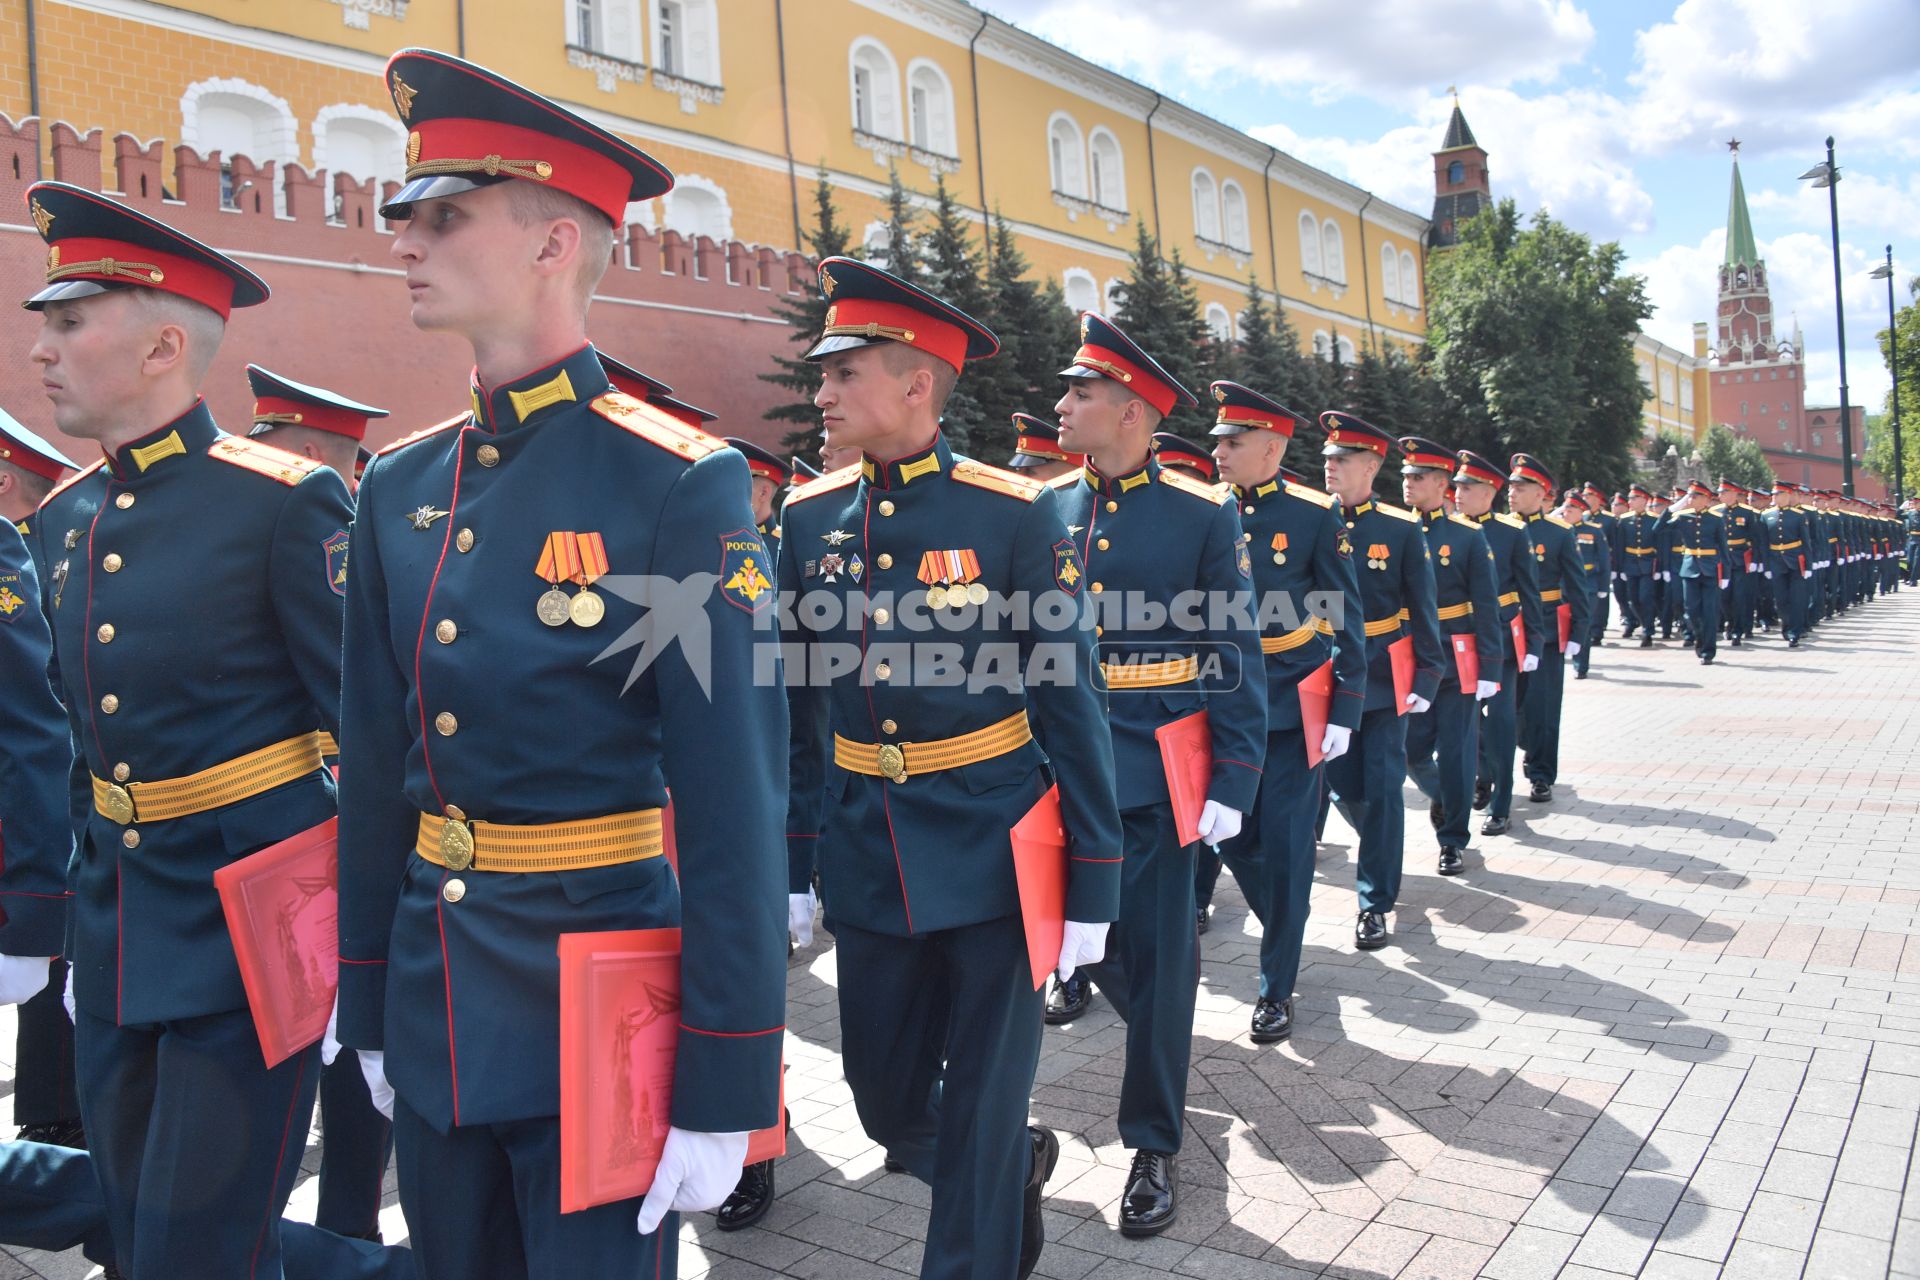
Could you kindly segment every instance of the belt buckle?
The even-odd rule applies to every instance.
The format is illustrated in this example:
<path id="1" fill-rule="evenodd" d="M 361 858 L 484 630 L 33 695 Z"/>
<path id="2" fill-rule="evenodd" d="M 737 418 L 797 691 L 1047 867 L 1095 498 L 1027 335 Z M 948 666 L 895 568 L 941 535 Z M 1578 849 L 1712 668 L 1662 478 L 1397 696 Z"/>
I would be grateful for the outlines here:
<path id="1" fill-rule="evenodd" d="M 130 792 L 121 785 L 113 784 L 107 787 L 102 795 L 100 806 L 102 813 L 112 821 L 123 825 L 131 823 L 135 816 L 135 804 Z"/>
<path id="2" fill-rule="evenodd" d="M 904 752 L 901 746 L 890 744 L 881 744 L 877 752 L 877 765 L 884 779 L 897 783 L 904 782 L 907 777 L 906 762 Z"/>
<path id="3" fill-rule="evenodd" d="M 474 854 L 474 839 L 467 822 L 448 818 L 441 829 L 439 843 L 439 850 L 442 860 L 449 870 L 458 872 L 466 870 L 472 866 Z"/>

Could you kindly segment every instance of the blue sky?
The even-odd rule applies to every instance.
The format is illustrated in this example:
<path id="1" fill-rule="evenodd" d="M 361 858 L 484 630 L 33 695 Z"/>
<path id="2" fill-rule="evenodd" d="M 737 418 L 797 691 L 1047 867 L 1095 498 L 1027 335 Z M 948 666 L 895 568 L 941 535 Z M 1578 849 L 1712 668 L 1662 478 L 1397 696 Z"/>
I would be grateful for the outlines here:
<path id="1" fill-rule="evenodd" d="M 1496 196 L 1513 196 L 1525 211 L 1543 208 L 1597 240 L 1621 242 L 1658 308 L 1646 331 L 1690 352 L 1692 321 L 1712 319 L 1731 177 L 1726 139 L 1739 137 L 1742 175 L 1782 329 L 1797 318 L 1805 333 L 1810 399 L 1837 403 L 1839 381 L 1827 198 L 1796 178 L 1824 158 L 1824 136 L 1836 135 L 1851 399 L 1877 411 L 1890 381 L 1873 339 L 1886 322 L 1886 285 L 1865 275 L 1893 244 L 1899 304 L 1920 261 L 1920 0 L 1327 0 L 986 0 L 995 14 L 1151 86 L 1414 211 L 1431 210 L 1431 151 L 1439 145 L 1457 86 L 1461 104 L 1489 160 Z"/>

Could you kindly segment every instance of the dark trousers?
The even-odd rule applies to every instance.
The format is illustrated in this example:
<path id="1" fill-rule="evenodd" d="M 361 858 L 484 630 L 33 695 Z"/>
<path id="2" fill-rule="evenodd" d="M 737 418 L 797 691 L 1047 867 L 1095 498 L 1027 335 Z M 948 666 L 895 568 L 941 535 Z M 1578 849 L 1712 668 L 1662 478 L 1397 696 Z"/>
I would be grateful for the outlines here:
<path id="1" fill-rule="evenodd" d="M 883 936 L 836 921 L 843 1066 L 864 1131 L 933 1190 L 920 1275 L 927 1280 L 1005 1280 L 1018 1270 L 1025 1181 L 1031 1162 L 1027 1114 L 1042 1041 L 1044 996 L 1033 987 L 1021 919 L 1017 916 L 910 937 Z"/>
<path id="2" fill-rule="evenodd" d="M 1698 577 L 1682 579 L 1686 610 L 1692 626 L 1694 648 L 1697 655 L 1705 659 L 1716 656 L 1722 598 L 1721 588 L 1716 576 L 1710 572 Z"/>
<path id="3" fill-rule="evenodd" d="M 343 1236 L 369 1236 L 377 1229 L 384 1175 L 392 1149 L 392 1124 L 375 1108 L 355 1054 L 343 1051 L 333 1064 L 321 1068 L 319 1099 L 323 1144 L 316 1226 Z"/>
<path id="4" fill-rule="evenodd" d="M 1772 592 L 1775 608 L 1784 638 L 1790 641 L 1801 638 L 1806 628 L 1808 586 L 1807 580 L 1790 569 L 1775 570 L 1771 580 Z"/>
<path id="5" fill-rule="evenodd" d="M 1499 693 L 1479 704 L 1478 779 L 1491 788 L 1489 818 L 1510 817 L 1517 738 L 1517 712 L 1520 677 L 1517 660 L 1509 656 L 1501 669 Z"/>
<path id="6" fill-rule="evenodd" d="M 1221 845 L 1221 857 L 1231 869 L 1261 927 L 1259 996 L 1281 1002 L 1293 996 L 1301 959 L 1315 860 L 1315 825 L 1318 814 L 1323 767 L 1307 768 L 1302 728 L 1272 731 L 1267 739 L 1266 764 L 1252 809 L 1239 835 Z M 1200 850 L 1202 862 L 1211 861 L 1204 849 Z"/>
<path id="7" fill-rule="evenodd" d="M 1616 576 L 1611 584 L 1613 597 L 1619 608 L 1623 622 L 1623 635 L 1631 635 L 1638 624 L 1638 612 L 1635 600 L 1635 585 L 1638 580 L 1622 576 Z"/>
<path id="8" fill-rule="evenodd" d="M 525 1280 L 558 1276 L 655 1277 L 676 1274 L 679 1215 L 669 1213 L 657 1231 L 646 1237 L 637 1233 L 638 1196 L 567 1214 L 560 1213 L 559 1120 L 555 1117 L 453 1128 L 440 1134 L 401 1098 L 396 1100 L 393 1126 L 399 1191 L 409 1227 L 409 1240 L 420 1280 Z"/>
<path id="9" fill-rule="evenodd" d="M 103 1264 L 114 1260 L 105 1207 L 91 1156 L 87 1151 L 27 1142 L 0 1143 L 0 1244 L 33 1248 L 58 1253 L 79 1246 L 87 1259 Z M 404 1246 L 381 1246 L 366 1241 L 343 1238 L 310 1224 L 281 1220 L 281 1261 L 287 1280 L 416 1280 L 411 1251 Z"/>
<path id="10" fill-rule="evenodd" d="M 138 1277 L 193 1277 L 197 1280 L 276 1280 L 282 1273 L 279 1221 L 299 1169 L 316 1090 L 320 1048 L 316 1045 L 271 1069 L 264 1067 L 252 1016 L 243 1010 L 154 1024 L 119 1026 L 80 1010 L 75 1037 L 80 1103 L 120 1269 Z"/>
<path id="11" fill-rule="evenodd" d="M 1473 690 L 1462 691 L 1455 681 L 1442 683 L 1431 709 L 1425 714 L 1407 717 L 1407 772 L 1426 798 L 1441 804 L 1442 818 L 1437 837 L 1440 845 L 1463 849 L 1469 845 L 1469 826 L 1478 752 L 1479 719 Z"/>
<path id="12" fill-rule="evenodd" d="M 1344 802 L 1359 834 L 1356 885 L 1361 910 L 1387 912 L 1393 910 L 1401 880 L 1405 814 L 1402 791 L 1406 775 L 1407 721 L 1390 706 L 1365 712 L 1347 753 L 1327 765 L 1328 787 Z"/>
<path id="13" fill-rule="evenodd" d="M 1198 964 L 1191 851 L 1178 843 L 1170 802 L 1122 810 L 1123 854 L 1120 918 L 1112 930 L 1106 959 L 1085 970 L 1127 1024 L 1126 1058 L 1118 1111 L 1118 1127 L 1123 1143 L 1131 1149 L 1177 1153 L 1182 1145 L 1184 1108 L 1198 980 Z"/>
<path id="14" fill-rule="evenodd" d="M 1631 620 L 1644 636 L 1652 639 L 1657 625 L 1656 604 L 1656 589 L 1659 585 L 1651 573 L 1625 579 L 1633 603 Z"/>
<path id="15" fill-rule="evenodd" d="M 1906 563 L 1905 584 L 1909 586 L 1920 585 L 1920 538 L 1909 537 L 1905 545 L 1904 554 Z"/>
<path id="16" fill-rule="evenodd" d="M 1726 613 L 1727 632 L 1729 639 L 1745 640 L 1751 636 L 1753 627 L 1755 584 L 1759 577 L 1740 564 L 1740 557 L 1735 557 L 1729 567 L 1733 575 L 1723 601 Z"/>
<path id="17" fill-rule="evenodd" d="M 1610 593 L 1603 584 L 1597 584 L 1591 595 L 1592 603 L 1588 636 L 1583 639 L 1583 650 L 1589 650 L 1606 638 L 1606 633 L 1611 620 L 1611 600 Z"/>
<path id="18" fill-rule="evenodd" d="M 1565 676 L 1565 660 L 1556 643 L 1549 642 L 1535 671 L 1519 677 L 1519 745 L 1524 755 L 1524 774 L 1530 783 L 1552 784 L 1557 778 L 1559 736 Z"/>
<path id="19" fill-rule="evenodd" d="M 50 965 L 47 987 L 18 1007 L 13 1112 L 15 1124 L 25 1126 L 77 1120 L 80 1114 L 77 1097 L 72 1024 L 66 1013 L 62 998 L 67 972 L 65 961 L 55 958 Z"/>

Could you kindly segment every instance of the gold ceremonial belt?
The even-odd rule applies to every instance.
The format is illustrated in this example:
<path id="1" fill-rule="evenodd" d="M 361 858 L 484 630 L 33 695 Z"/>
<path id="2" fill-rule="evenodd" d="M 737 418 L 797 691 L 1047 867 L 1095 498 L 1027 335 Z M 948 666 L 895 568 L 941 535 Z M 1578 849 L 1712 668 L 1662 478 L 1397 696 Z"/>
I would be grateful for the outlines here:
<path id="1" fill-rule="evenodd" d="M 1542 602 L 1552 602 L 1556 603 L 1561 601 L 1563 597 L 1563 593 L 1561 589 L 1550 589 L 1541 591 L 1540 595 Z"/>
<path id="2" fill-rule="evenodd" d="M 1517 605 L 1519 601 L 1519 593 L 1516 591 L 1502 594 L 1498 598 L 1498 602 L 1502 607 Z"/>
<path id="3" fill-rule="evenodd" d="M 1407 616 L 1404 611 L 1382 619 L 1366 621 L 1364 625 L 1364 634 L 1370 638 L 1388 634 L 1397 631 Z"/>
<path id="4" fill-rule="evenodd" d="M 1032 732 L 1024 709 L 985 728 L 945 739 L 910 743 L 862 743 L 834 734 L 834 762 L 850 772 L 902 782 L 914 774 L 938 772 L 997 758 L 1032 741 Z"/>
<path id="5" fill-rule="evenodd" d="M 119 784 L 92 777 L 94 808 L 111 821 L 122 824 L 170 820 L 212 810 L 244 800 L 310 774 L 321 767 L 320 733 L 312 732 L 279 742 L 181 778 Z"/>
<path id="6" fill-rule="evenodd" d="M 1690 556 L 1713 557 L 1718 555 L 1717 549 L 1703 549 L 1683 548 L 1683 554 Z"/>
<path id="7" fill-rule="evenodd" d="M 1450 605 L 1437 607 L 1437 618 L 1442 621 L 1453 620 L 1473 615 L 1473 606 L 1471 601 Z"/>
<path id="8" fill-rule="evenodd" d="M 1748 545 L 1748 539 L 1729 539 L 1728 542 L 1729 547 L 1740 546 L 1744 546 Z"/>
<path id="9" fill-rule="evenodd" d="M 1198 657 L 1187 657 L 1151 662 L 1103 662 L 1103 673 L 1110 689 L 1130 689 L 1162 687 L 1186 683 L 1197 678 L 1199 671 Z"/>
<path id="10" fill-rule="evenodd" d="M 1782 551 L 1799 549 L 1803 545 L 1801 541 L 1797 540 L 1789 542 L 1769 544 L 1772 551 Z"/>
<path id="11" fill-rule="evenodd" d="M 415 851 L 422 859 L 453 871 L 526 872 L 555 872 L 620 864 L 658 857 L 665 851 L 662 810 L 655 808 L 569 821 L 529 825 L 507 825 L 421 813 Z"/>
<path id="12" fill-rule="evenodd" d="M 1658 548 L 1642 548 L 1630 547 L 1625 549 L 1628 554 L 1633 555 L 1652 555 L 1657 553 Z"/>
<path id="13" fill-rule="evenodd" d="M 1333 628 L 1330 622 L 1324 619 L 1317 619 L 1292 631 L 1274 637 L 1263 637 L 1260 642 L 1262 653 L 1269 655 L 1291 651 L 1309 642 L 1315 634 L 1332 636 Z"/>
<path id="14" fill-rule="evenodd" d="M 332 735 L 323 731 L 318 736 L 319 749 L 322 756 L 330 756 L 337 757 L 339 753 L 338 743 Z"/>

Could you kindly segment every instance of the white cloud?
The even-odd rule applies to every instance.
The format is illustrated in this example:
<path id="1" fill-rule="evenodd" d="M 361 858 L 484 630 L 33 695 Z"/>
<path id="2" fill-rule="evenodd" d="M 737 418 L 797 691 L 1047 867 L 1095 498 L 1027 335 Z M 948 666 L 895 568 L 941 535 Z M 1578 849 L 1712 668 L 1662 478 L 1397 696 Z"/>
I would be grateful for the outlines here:
<path id="1" fill-rule="evenodd" d="M 1242 77 L 1290 90 L 1304 88 L 1323 100 L 1347 93 L 1401 103 L 1452 82 L 1496 85 L 1548 80 L 1584 55 L 1595 40 L 1592 22 L 1575 0 L 1351 0 L 1331 10 L 1322 0 L 1213 0 L 1201 10 L 1188 0 L 1136 0 L 1121 6 L 1107 0 L 994 0 L 986 6 L 997 14 L 1087 58 L 1163 85 L 1206 84 L 1223 76 Z"/>
<path id="2" fill-rule="evenodd" d="M 1864 234 L 1886 228 L 1909 226 L 1916 209 L 1920 209 L 1920 174 L 1910 174 L 1890 181 L 1843 166 L 1843 177 L 1838 189 L 1839 216 L 1844 237 L 1855 238 L 1849 228 Z M 1749 210 L 1757 220 L 1816 230 L 1828 230 L 1831 216 L 1827 190 L 1805 185 L 1787 190 L 1769 188 L 1748 191 Z"/>

